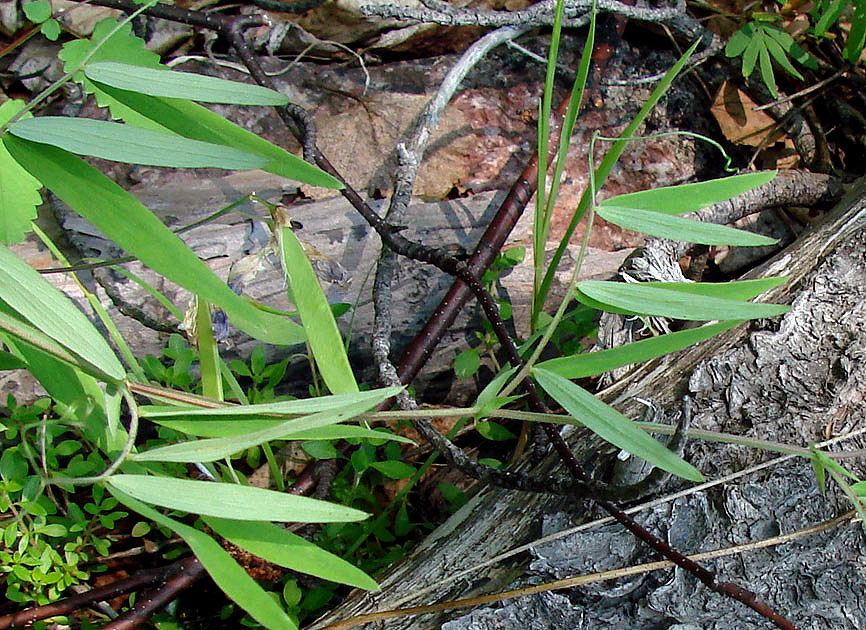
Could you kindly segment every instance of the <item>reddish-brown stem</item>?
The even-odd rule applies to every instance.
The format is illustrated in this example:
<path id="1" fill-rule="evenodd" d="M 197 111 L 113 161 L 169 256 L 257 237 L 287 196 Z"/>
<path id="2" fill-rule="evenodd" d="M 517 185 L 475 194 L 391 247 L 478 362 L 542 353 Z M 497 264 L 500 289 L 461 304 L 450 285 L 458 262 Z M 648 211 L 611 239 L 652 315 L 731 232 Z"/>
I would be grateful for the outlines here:
<path id="1" fill-rule="evenodd" d="M 102 601 L 106 601 L 141 589 L 166 580 L 176 573 L 186 570 L 187 565 L 193 562 L 198 562 L 193 558 L 186 559 L 160 568 L 140 571 L 131 576 L 108 585 L 92 589 L 83 593 L 49 604 L 28 609 L 13 614 L 0 616 L 0 630 L 28 625 L 36 621 L 70 613 Z"/>

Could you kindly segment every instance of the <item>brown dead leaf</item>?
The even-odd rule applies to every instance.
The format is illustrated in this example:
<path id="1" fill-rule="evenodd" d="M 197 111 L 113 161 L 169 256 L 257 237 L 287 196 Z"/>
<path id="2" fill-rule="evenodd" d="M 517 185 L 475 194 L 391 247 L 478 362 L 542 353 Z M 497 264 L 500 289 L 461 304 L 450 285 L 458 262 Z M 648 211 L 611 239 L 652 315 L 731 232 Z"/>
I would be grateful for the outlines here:
<path id="1" fill-rule="evenodd" d="M 798 157 L 792 141 L 774 119 L 763 111 L 755 111 L 756 105 L 748 95 L 731 82 L 725 81 L 716 95 L 711 111 L 726 138 L 736 144 L 761 148 L 761 164 L 770 164 L 770 167 L 791 168 L 797 162 Z"/>
<path id="2" fill-rule="evenodd" d="M 756 104 L 742 91 L 732 83 L 725 81 L 716 95 L 711 111 L 719 124 L 723 133 L 727 139 L 736 144 L 743 144 L 756 147 L 774 142 L 783 135 L 773 118 L 762 111 L 755 111 Z"/>

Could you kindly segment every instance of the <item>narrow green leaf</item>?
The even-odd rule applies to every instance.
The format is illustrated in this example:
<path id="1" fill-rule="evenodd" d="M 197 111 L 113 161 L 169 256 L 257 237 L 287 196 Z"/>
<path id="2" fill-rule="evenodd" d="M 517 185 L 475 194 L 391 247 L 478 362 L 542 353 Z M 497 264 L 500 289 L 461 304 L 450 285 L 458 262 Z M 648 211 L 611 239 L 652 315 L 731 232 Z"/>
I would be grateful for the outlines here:
<path id="1" fill-rule="evenodd" d="M 9 370 L 27 368 L 27 363 L 15 355 L 4 351 L 0 351 L 0 370 Z"/>
<path id="2" fill-rule="evenodd" d="M 84 69 L 86 77 L 99 84 L 104 84 L 120 89 L 137 92 L 153 96 L 186 99 L 202 102 L 244 105 L 279 106 L 286 105 L 289 101 L 287 96 L 276 91 L 260 86 L 231 81 L 219 78 L 184 72 L 179 72 L 114 62 L 98 62 L 87 64 Z"/>
<path id="3" fill-rule="evenodd" d="M 723 225 L 703 222 L 654 211 L 620 206 L 604 205 L 596 208 L 599 216 L 616 225 L 651 236 L 708 245 L 749 246 L 764 246 L 777 244 L 778 240 L 761 235 Z"/>
<path id="4" fill-rule="evenodd" d="M 297 181 L 333 189 L 340 189 L 344 186 L 339 180 L 281 148 L 225 119 L 201 105 L 186 100 L 161 97 L 154 97 L 103 85 L 105 92 L 118 102 L 164 127 L 184 137 L 225 145 L 268 158 L 269 162 L 263 170 Z"/>
<path id="5" fill-rule="evenodd" d="M 684 292 L 689 294 L 730 299 L 731 300 L 749 300 L 785 283 L 788 279 L 784 277 L 769 277 L 756 279 L 718 283 L 690 282 L 648 282 L 643 284 L 647 286 Z"/>
<path id="6" fill-rule="evenodd" d="M 484 388 L 478 395 L 474 406 L 478 407 L 480 411 L 475 414 L 475 420 L 482 418 L 488 412 L 501 406 L 499 402 L 504 399 L 498 397 L 499 393 L 508 381 L 517 371 L 517 367 L 508 367 L 497 374 Z"/>
<path id="7" fill-rule="evenodd" d="M 703 477 L 698 470 L 653 438 L 632 421 L 572 382 L 552 372 L 536 367 L 531 372 L 544 390 L 551 396 L 574 418 L 608 442 L 636 456 L 640 457 L 653 465 L 683 478 L 694 481 L 703 481 Z"/>
<path id="8" fill-rule="evenodd" d="M 0 245 L 9 245 L 23 241 L 30 228 L 31 221 L 37 217 L 37 208 L 43 202 L 39 192 L 42 186 L 40 182 L 18 164 L 3 146 L 0 146 Z M 19 99 L 5 101 L 0 108 L 0 125 L 4 124 L 25 107 L 26 103 Z M 25 119 L 33 116 L 28 112 Z"/>
<path id="9" fill-rule="evenodd" d="M 227 420 L 151 418 L 155 423 L 177 431 L 200 437 L 222 437 L 243 436 L 250 433 L 271 428 L 284 421 L 275 419 L 248 419 L 238 418 Z M 395 434 L 353 425 L 333 425 L 318 428 L 291 432 L 285 439 L 298 440 L 333 440 L 351 438 L 382 440 L 391 440 L 410 444 L 414 443 L 411 439 Z"/>
<path id="10" fill-rule="evenodd" d="M 245 610 L 259 623 L 270 630 L 296 630 L 297 626 L 286 614 L 276 601 L 255 582 L 246 572 L 213 538 L 193 528 L 164 515 L 124 493 L 109 486 L 109 491 L 117 500 L 128 508 L 173 531 L 185 541 L 211 577 L 223 592 Z"/>
<path id="11" fill-rule="evenodd" d="M 331 395 L 313 398 L 246 405 L 229 405 L 215 409 L 202 408 L 187 406 L 140 406 L 140 416 L 149 418 L 170 416 L 201 417 L 232 417 L 279 415 L 304 415 L 341 408 L 354 403 L 368 402 L 373 406 L 399 393 L 402 387 L 390 387 L 348 394 Z"/>
<path id="12" fill-rule="evenodd" d="M 707 321 L 717 320 L 749 319 L 778 316 L 787 312 L 791 307 L 784 305 L 752 303 L 729 299 L 690 294 L 681 291 L 637 284 L 597 281 L 585 281 L 578 284 L 577 298 L 583 302 L 585 296 L 595 301 L 592 306 L 598 303 L 627 311 L 644 315 L 667 317 L 675 319 Z"/>
<path id="13" fill-rule="evenodd" d="M 843 53 L 845 57 L 850 63 L 855 64 L 859 63 L 866 41 L 866 3 L 861 1 L 855 3 L 855 12 L 851 22 L 851 26 Z"/>
<path id="14" fill-rule="evenodd" d="M 300 315 L 310 348 L 323 379 L 331 392 L 341 394 L 358 392 L 358 387 L 349 363 L 342 337 L 337 326 L 328 302 L 322 290 L 317 277 L 299 241 L 290 227 L 278 224 L 278 240 L 281 250 L 283 265 L 290 286 L 292 299 Z"/>
<path id="15" fill-rule="evenodd" d="M 754 34 L 754 30 L 752 24 L 748 22 L 736 32 L 732 35 L 725 48 L 725 55 L 730 58 L 739 56 L 744 52 L 749 44 L 752 40 Z"/>
<path id="16" fill-rule="evenodd" d="M 205 517 L 205 522 L 219 535 L 255 555 L 279 566 L 332 581 L 368 590 L 378 590 L 378 584 L 364 572 L 348 562 L 280 526 L 270 523 L 242 521 L 210 517 Z"/>
<path id="17" fill-rule="evenodd" d="M 359 510 L 306 497 L 287 494 L 255 487 L 224 483 L 142 475 L 116 474 L 106 480 L 109 485 L 143 502 L 196 514 L 241 520 L 257 520 L 291 522 L 346 522 L 366 519 L 369 515 Z"/>
<path id="18" fill-rule="evenodd" d="M 788 53 L 781 46 L 778 41 L 772 37 L 765 37 L 765 43 L 768 50 L 773 59 L 785 70 L 790 74 L 800 80 L 804 80 L 804 78 L 800 72 L 791 64 Z"/>
<path id="19" fill-rule="evenodd" d="M 64 295 L 43 278 L 40 274 L 5 247 L 0 244 L 0 298 L 38 329 L 106 374 L 117 380 L 124 379 L 126 371 L 106 341 L 80 310 Z"/>
<path id="20" fill-rule="evenodd" d="M 207 301 L 196 296 L 194 305 L 195 311 L 195 318 L 196 344 L 198 352 L 201 377 L 202 395 L 215 400 L 224 400 L 223 383 L 220 367 L 222 363 L 219 353 L 218 345 L 214 336 L 212 324 L 211 308 Z"/>
<path id="21" fill-rule="evenodd" d="M 46 116 L 18 121 L 9 127 L 9 132 L 22 139 L 55 146 L 76 154 L 92 156 L 124 163 L 183 168 L 214 167 L 228 169 L 250 169 L 259 168 L 269 163 L 266 158 L 222 145 L 192 140 L 168 133 L 112 122 L 81 118 Z"/>
<path id="22" fill-rule="evenodd" d="M 775 76 L 772 64 L 765 40 L 769 38 L 762 38 L 763 44 L 760 49 L 759 54 L 759 62 L 762 78 L 770 93 L 773 98 L 778 98 L 778 94 Z"/>
<path id="23" fill-rule="evenodd" d="M 272 426 L 239 436 L 205 439 L 154 448 L 131 456 L 135 461 L 163 461 L 197 463 L 215 461 L 245 449 L 276 439 L 286 439 L 296 432 L 314 429 L 346 421 L 368 411 L 375 406 L 375 402 L 363 401 L 347 405 L 341 409 L 325 411 L 308 416 L 284 421 Z"/>
<path id="24" fill-rule="evenodd" d="M 742 63 L 742 72 L 744 77 L 749 77 L 753 71 L 758 57 L 759 51 L 763 49 L 763 45 L 762 38 L 759 30 L 751 39 L 743 54 Z"/>
<path id="25" fill-rule="evenodd" d="M 622 132 L 620 137 L 605 154 L 595 172 L 596 186 L 600 188 L 630 141 L 623 139 L 633 135 L 685 66 L 700 42 L 696 40 L 683 54 L 659 82 L 638 113 Z M 582 196 L 574 212 L 555 252 L 549 263 L 540 287 L 536 293 L 533 317 L 539 317 L 555 276 L 556 271 L 575 230 L 588 209 L 592 200 L 588 186 Z M 533 320 L 533 326 L 537 323 Z"/>
<path id="26" fill-rule="evenodd" d="M 848 3 L 847 0 L 833 0 L 824 10 L 814 28 L 814 35 L 818 37 L 822 37 L 830 27 L 837 21 L 843 10 Z"/>
<path id="27" fill-rule="evenodd" d="M 694 211 L 724 201 L 769 182 L 776 176 L 777 171 L 766 171 L 762 172 L 749 173 L 702 182 L 653 189 L 616 196 L 600 202 L 599 207 L 616 206 L 641 209 L 670 214 L 681 214 Z"/>
<path id="28" fill-rule="evenodd" d="M 700 327 L 652 337 L 609 349 L 553 359 L 540 363 L 536 366 L 568 379 L 575 379 L 602 374 L 610 370 L 630 364 L 643 362 L 690 346 L 738 325 L 743 320 L 735 320 L 706 325 Z"/>
<path id="29" fill-rule="evenodd" d="M 303 328 L 284 317 L 264 312 L 250 305 L 232 291 L 173 233 L 137 200 L 115 183 L 82 160 L 56 147 L 27 141 L 7 134 L 3 138 L 3 143 L 14 159 L 77 212 L 100 229 L 105 236 L 158 273 L 220 307 L 228 314 L 233 324 L 260 340 L 278 345 L 289 345 L 303 341 Z"/>

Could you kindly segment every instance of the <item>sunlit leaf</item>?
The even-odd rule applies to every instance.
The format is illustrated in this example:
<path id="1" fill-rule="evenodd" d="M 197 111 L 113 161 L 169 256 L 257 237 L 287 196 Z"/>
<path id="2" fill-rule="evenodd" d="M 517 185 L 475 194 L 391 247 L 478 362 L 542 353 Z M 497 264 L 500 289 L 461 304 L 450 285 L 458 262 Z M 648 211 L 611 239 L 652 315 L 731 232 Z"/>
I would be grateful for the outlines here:
<path id="1" fill-rule="evenodd" d="M 580 301 L 598 308 L 603 308 L 607 305 L 626 312 L 677 319 L 706 321 L 713 320 L 728 320 L 773 317 L 787 312 L 791 307 L 785 305 L 750 303 L 737 300 L 693 294 L 667 288 L 660 288 L 643 284 L 596 281 L 585 281 L 578 284 L 577 296 Z"/>
<path id="2" fill-rule="evenodd" d="M 9 154 L 5 147 L 0 146 L 0 244 L 7 245 L 21 242 L 30 230 L 30 222 L 37 217 L 37 208 L 43 202 L 39 192 L 42 187 L 41 183 L 18 164 Z M 4 124 L 25 106 L 24 100 L 7 100 L 0 108 L 0 125 Z M 29 113 L 24 117 L 33 117 Z"/>
<path id="3" fill-rule="evenodd" d="M 256 582 L 244 570 L 214 539 L 200 531 L 164 515 L 124 493 L 109 487 L 109 492 L 121 503 L 130 509 L 173 531 L 185 541 L 213 580 L 226 595 L 244 609 L 254 619 L 269 630 L 296 630 L 297 626 L 286 614 L 276 601 Z"/>
<path id="4" fill-rule="evenodd" d="M 738 325 L 742 320 L 720 322 L 700 327 L 652 337 L 609 349 L 558 358 L 538 363 L 536 366 L 568 379 L 575 379 L 598 375 L 622 366 L 646 361 L 690 346 Z"/>
<path id="5" fill-rule="evenodd" d="M 759 30 L 757 31 L 750 40 L 743 54 L 742 67 L 742 72 L 744 77 L 749 77 L 753 71 L 758 57 L 759 51 L 763 49 L 762 37 Z"/>
<path id="6" fill-rule="evenodd" d="M 276 565 L 336 582 L 369 590 L 378 590 L 378 584 L 365 573 L 353 565 L 280 526 L 270 523 L 242 521 L 210 517 L 206 517 L 205 521 L 214 531 L 234 544 Z"/>
<path id="7" fill-rule="evenodd" d="M 261 488 L 234 484 L 141 475 L 117 474 L 107 478 L 107 483 L 118 490 L 147 503 L 196 514 L 243 520 L 255 520 L 293 522 L 346 522 L 366 519 L 368 514 L 355 509 L 306 497 L 287 494 Z"/>
<path id="8" fill-rule="evenodd" d="M 203 418 L 195 419 L 178 419 L 157 417 L 150 419 L 155 423 L 193 436 L 214 438 L 221 437 L 243 436 L 254 432 L 271 428 L 284 421 L 276 419 L 246 419 L 241 417 L 225 420 Z M 293 432 L 287 435 L 286 439 L 299 440 L 333 440 L 351 438 L 357 438 L 379 440 L 391 440 L 406 443 L 414 443 L 413 441 L 400 435 L 353 425 L 333 425 L 317 428 Z"/>
<path id="9" fill-rule="evenodd" d="M 266 158 L 222 145 L 192 140 L 173 134 L 112 122 L 80 118 L 45 116 L 18 121 L 9 127 L 9 131 L 16 136 L 31 141 L 55 146 L 73 153 L 133 164 L 183 168 L 198 168 L 211 167 L 229 169 L 252 169 L 264 166 L 269 162 Z"/>
<path id="10" fill-rule="evenodd" d="M 279 345 L 290 345 L 304 340 L 302 327 L 281 316 L 264 312 L 254 307 L 238 296 L 221 280 L 170 230 L 137 200 L 111 180 L 79 158 L 55 147 L 27 141 L 8 134 L 3 137 L 3 143 L 14 159 L 77 212 L 97 227 L 109 239 L 158 273 L 220 307 L 228 314 L 233 324 L 260 340 Z"/>
<path id="11" fill-rule="evenodd" d="M 163 461 L 197 463 L 215 461 L 229 456 L 234 453 L 272 440 L 289 438 L 296 432 L 319 428 L 349 420 L 377 405 L 376 401 L 362 401 L 349 404 L 342 408 L 284 421 L 272 426 L 238 436 L 205 439 L 158 447 L 130 456 L 137 461 Z"/>
<path id="12" fill-rule="evenodd" d="M 599 203 L 599 206 L 616 206 L 641 209 L 670 214 L 681 214 L 694 211 L 726 200 L 769 182 L 776 176 L 777 171 L 766 171 L 762 172 L 749 173 L 702 182 L 658 188 L 611 197 Z"/>
<path id="13" fill-rule="evenodd" d="M 804 78 L 800 72 L 791 64 L 788 54 L 774 38 L 768 36 L 765 39 L 765 44 L 772 58 L 784 69 L 790 74 L 800 80 L 804 80 Z"/>
<path id="14" fill-rule="evenodd" d="M 228 405 L 218 408 L 203 408 L 188 406 L 140 406 L 140 413 L 142 417 L 187 416 L 192 417 L 227 417 L 285 415 L 303 415 L 337 409 L 356 402 L 370 401 L 374 405 L 400 392 L 402 387 L 391 387 L 346 394 L 342 394 L 303 399 L 243 405 Z"/>
<path id="15" fill-rule="evenodd" d="M 748 21 L 743 27 L 733 34 L 726 45 L 725 50 L 726 57 L 735 57 L 741 55 L 746 49 L 753 37 L 754 33 L 753 25 Z"/>
<path id="16" fill-rule="evenodd" d="M 151 68 L 115 62 L 88 63 L 85 67 L 85 75 L 92 81 L 125 90 L 133 91 L 154 96 L 187 99 L 202 102 L 244 105 L 279 106 L 286 105 L 289 101 L 286 95 L 264 87 L 226 80 L 220 78 L 163 69 Z"/>
<path id="17" fill-rule="evenodd" d="M 124 378 L 126 371 L 104 338 L 82 312 L 62 293 L 47 281 L 35 270 L 5 247 L 0 244 L 0 298 L 43 333 L 50 337 L 114 379 L 120 380 Z"/>
<path id="18" fill-rule="evenodd" d="M 23 2 L 22 7 L 24 13 L 28 20 L 35 24 L 39 24 L 50 18 L 52 12 L 51 3 L 47 0 L 34 0 L 36 1 Z"/>
<path id="19" fill-rule="evenodd" d="M 762 37 L 762 45 L 759 51 L 759 65 L 762 78 L 770 93 L 774 98 L 778 98 L 778 92 L 773 68 L 768 49 L 766 43 L 767 37 Z"/>
<path id="20" fill-rule="evenodd" d="M 187 100 L 150 96 L 103 85 L 104 91 L 118 102 L 158 123 L 163 127 L 185 137 L 224 145 L 268 158 L 269 163 L 261 169 L 293 180 L 333 189 L 341 189 L 343 184 L 330 175 L 281 148 L 225 119 L 201 105 Z"/>
<path id="21" fill-rule="evenodd" d="M 284 268 L 291 291 L 291 296 L 303 323 L 309 346 L 323 379 L 331 392 L 341 394 L 357 392 L 358 388 L 346 352 L 343 340 L 326 297 L 322 290 L 317 276 L 299 241 L 290 226 L 278 224 L 276 228 Z"/>
<path id="22" fill-rule="evenodd" d="M 660 468 L 683 478 L 695 481 L 702 481 L 703 477 L 698 470 L 653 438 L 632 421 L 574 383 L 552 372 L 536 367 L 531 371 L 541 387 L 552 397 L 576 420 L 610 443 Z"/>
<path id="23" fill-rule="evenodd" d="M 606 205 L 597 207 L 597 213 L 603 218 L 613 224 L 651 236 L 708 245 L 749 246 L 764 246 L 777 244 L 777 240 L 758 234 L 721 225 L 688 219 L 659 212 L 628 207 Z"/>

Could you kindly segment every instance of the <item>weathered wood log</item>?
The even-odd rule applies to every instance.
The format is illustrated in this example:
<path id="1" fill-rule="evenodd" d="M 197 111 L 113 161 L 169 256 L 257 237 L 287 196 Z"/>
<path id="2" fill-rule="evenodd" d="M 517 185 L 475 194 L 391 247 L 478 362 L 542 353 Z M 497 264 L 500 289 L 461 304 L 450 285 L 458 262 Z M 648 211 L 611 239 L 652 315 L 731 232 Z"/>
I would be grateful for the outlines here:
<path id="1" fill-rule="evenodd" d="M 363 371 L 369 364 L 373 309 L 370 295 L 374 268 L 381 246 L 378 237 L 340 196 L 317 201 L 295 203 L 290 210 L 303 227 L 296 234 L 311 247 L 310 254 L 331 303 L 345 302 L 358 306 L 339 320 L 343 331 L 358 341 L 350 347 L 355 365 Z M 215 179 L 179 181 L 133 190 L 140 200 L 172 229 L 192 224 L 254 191 L 262 198 L 279 201 L 287 180 L 257 170 Z M 427 203 L 418 201 L 409 206 L 413 223 L 402 233 L 408 238 L 433 246 L 450 245 L 472 251 L 504 194 L 488 192 L 461 199 Z M 185 241 L 223 279 L 249 251 L 254 256 L 268 240 L 269 231 L 264 222 L 265 209 L 247 202 L 233 212 L 180 235 Z M 393 317 L 396 348 L 409 341 L 428 318 L 452 280 L 429 265 L 406 260 L 395 283 Z M 119 317 L 120 332 L 127 333 L 136 354 L 159 352 L 167 334 L 144 334 L 135 319 L 157 326 L 180 324 L 168 311 L 141 286 L 108 269 L 94 270 L 100 285 L 129 318 Z M 60 208 L 61 223 L 74 247 L 83 254 L 109 258 L 123 254 L 78 215 Z M 461 315 L 426 372 L 429 379 L 449 368 L 456 353 L 466 348 L 474 330 L 480 330 L 478 308 L 469 308 Z M 245 295 L 277 308 L 291 308 L 287 298 L 285 277 L 274 256 L 244 288 Z M 528 258 L 499 281 L 497 296 L 512 302 L 517 322 L 526 323 L 533 276 Z M 599 278 L 611 277 L 630 249 L 610 253 L 592 249 L 583 276 Z M 191 295 L 134 261 L 127 267 L 166 295 L 174 303 L 184 309 Z M 228 350 L 246 357 L 256 342 L 236 329 L 231 329 L 226 344 Z M 528 245 L 530 229 L 527 215 L 510 243 Z M 563 265 L 559 278 L 567 282 L 573 267 Z M 576 260 L 576 245 L 569 253 L 571 262 Z M 378 209 L 384 201 L 370 201 Z M 270 348 L 272 356 L 281 350 Z"/>
<path id="2" fill-rule="evenodd" d="M 866 316 L 866 181 L 861 180 L 822 224 L 747 277 L 787 276 L 787 282 L 763 296 L 765 301 L 793 303 L 792 311 L 779 320 L 747 323 L 685 351 L 644 364 L 599 396 L 633 418 L 642 407 L 638 397 L 649 398 L 671 410 L 686 392 L 695 397 L 694 427 L 804 445 L 863 426 L 866 341 L 863 321 Z M 538 537 L 560 531 L 591 516 L 583 502 L 482 487 L 469 502 L 380 580 L 378 594 L 356 594 L 310 627 L 317 628 L 359 614 L 401 606 L 429 604 L 572 575 L 625 566 L 652 558 L 646 549 L 616 525 L 575 535 L 449 582 L 448 577 Z M 377 623 L 376 628 L 412 629 L 429 628 L 625 628 L 674 627 L 691 630 L 769 627 L 744 606 L 706 591 L 694 578 L 677 569 L 621 580 L 609 586 L 572 590 L 565 596 L 550 593 L 530 596 L 471 612 L 440 613 Z M 824 498 L 818 491 L 808 461 L 799 457 L 773 468 L 674 500 L 637 514 L 638 521 L 685 553 L 720 548 L 797 530 L 849 510 L 850 504 L 834 489 Z M 715 560 L 712 567 L 724 578 L 750 589 L 801 628 L 866 628 L 866 613 L 861 604 L 866 578 L 862 568 L 865 544 L 861 524 L 850 524 L 783 546 Z M 713 480 L 770 457 L 753 449 L 692 441 L 686 456 Z M 601 445 L 583 430 L 572 430 L 566 438 L 582 458 L 591 458 Z M 846 450 L 864 447 L 862 437 L 844 443 Z M 846 459 L 845 464 L 862 476 L 864 468 Z M 556 467 L 552 459 L 543 463 L 537 473 Z"/>

